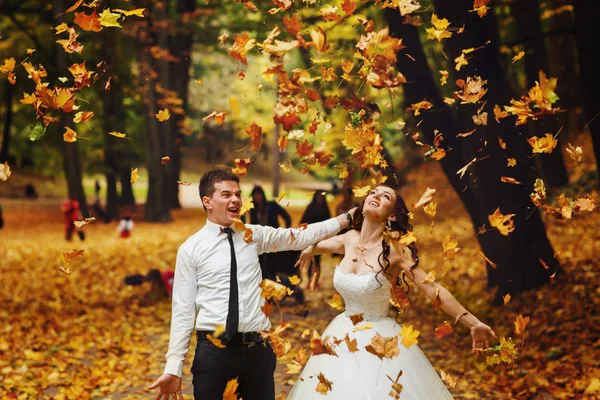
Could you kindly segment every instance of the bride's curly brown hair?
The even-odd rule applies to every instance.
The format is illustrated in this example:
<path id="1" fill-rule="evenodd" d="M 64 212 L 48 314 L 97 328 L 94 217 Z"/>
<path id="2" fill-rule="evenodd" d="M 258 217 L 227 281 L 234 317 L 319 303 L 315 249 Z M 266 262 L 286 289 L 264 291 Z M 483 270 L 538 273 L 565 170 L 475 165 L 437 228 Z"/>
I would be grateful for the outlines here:
<path id="1" fill-rule="evenodd" d="M 412 226 L 409 222 L 409 212 L 404 200 L 399 193 L 395 186 L 383 183 L 376 186 L 377 187 L 383 186 L 388 187 L 396 192 L 396 201 L 393 214 L 397 217 L 395 221 L 388 221 L 388 225 L 387 229 L 392 232 L 398 232 L 403 235 L 413 230 Z M 413 271 L 419 264 L 418 250 L 415 244 L 411 243 L 408 247 L 410 250 L 414 263 L 409 270 L 410 275 L 409 277 L 404 269 L 397 278 L 395 285 L 403 289 L 405 297 L 409 295 L 410 289 L 409 283 L 414 281 L 415 277 Z M 389 277 L 393 275 L 388 271 L 391 265 L 388 257 L 391 250 L 390 244 L 382 237 L 382 253 L 378 256 L 378 260 L 381 270 L 377 272 L 376 277 L 382 272 Z M 361 230 L 364 218 L 363 213 L 365 198 L 356 209 L 352 224 L 352 228 L 359 231 Z M 395 309 L 399 312 L 401 310 Z"/>

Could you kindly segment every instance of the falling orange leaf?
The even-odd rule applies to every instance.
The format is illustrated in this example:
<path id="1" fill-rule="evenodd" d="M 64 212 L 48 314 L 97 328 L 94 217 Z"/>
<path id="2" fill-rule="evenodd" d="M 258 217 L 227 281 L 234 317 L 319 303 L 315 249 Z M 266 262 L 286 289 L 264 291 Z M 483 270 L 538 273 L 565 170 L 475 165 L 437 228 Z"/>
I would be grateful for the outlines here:
<path id="1" fill-rule="evenodd" d="M 375 355 L 380 359 L 387 358 L 392 359 L 399 355 L 400 351 L 398 343 L 398 336 L 387 337 L 383 337 L 378 333 L 371 338 L 371 343 L 365 347 L 365 350 Z"/>
<path id="2" fill-rule="evenodd" d="M 239 384 L 238 382 L 238 378 L 233 378 L 235 379 L 232 379 L 227 382 L 225 390 L 222 397 L 223 400 L 238 400 L 238 394 L 236 393 L 238 389 Z"/>
<path id="3" fill-rule="evenodd" d="M 435 328 L 434 332 L 434 336 L 438 339 L 440 339 L 451 334 L 454 330 L 453 326 L 447 321 Z"/>
<path id="4" fill-rule="evenodd" d="M 161 122 L 163 122 L 170 119 L 171 116 L 169 110 L 167 109 L 162 109 L 164 110 L 159 110 L 157 114 L 155 114 L 156 118 Z"/>
<path id="5" fill-rule="evenodd" d="M 523 317 L 520 313 L 516 318 L 514 322 L 515 328 L 515 333 L 518 335 L 522 335 L 524 332 L 527 326 L 530 321 L 530 317 L 529 316 L 525 317 Z"/>
<path id="6" fill-rule="evenodd" d="M 66 128 L 65 126 L 65 131 L 63 135 L 63 139 L 64 141 L 69 143 L 73 143 L 77 141 L 77 133 L 67 126 Z"/>

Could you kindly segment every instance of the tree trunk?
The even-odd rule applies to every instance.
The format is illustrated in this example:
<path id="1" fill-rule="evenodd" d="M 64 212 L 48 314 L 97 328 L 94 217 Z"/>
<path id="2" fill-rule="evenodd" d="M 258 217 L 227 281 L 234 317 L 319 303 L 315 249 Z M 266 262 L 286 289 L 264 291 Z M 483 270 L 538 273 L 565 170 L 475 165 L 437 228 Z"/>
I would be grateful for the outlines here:
<path id="1" fill-rule="evenodd" d="M 561 105 L 567 112 L 558 115 L 564 130 L 570 134 L 578 134 L 584 130 L 585 122 L 583 116 L 583 104 L 580 93 L 582 85 L 579 71 L 577 67 L 576 47 L 573 32 L 553 35 L 548 38 L 548 42 L 550 67 L 549 68 L 551 75 L 558 78 L 557 95 L 560 97 Z M 573 12 L 563 12 L 549 19 L 549 31 L 559 31 L 574 25 Z M 571 3 L 571 0 L 548 0 L 546 9 L 555 9 Z"/>
<path id="2" fill-rule="evenodd" d="M 527 88 L 532 88 L 539 79 L 539 72 L 543 71 L 548 75 L 548 58 L 542 31 L 542 24 L 540 18 L 540 9 L 538 0 L 530 0 L 526 1 L 517 1 L 513 3 L 513 15 L 518 25 L 521 37 L 532 38 L 525 43 L 525 69 L 527 81 Z M 566 186 L 570 180 L 565 165 L 561 146 L 557 146 L 552 153 L 543 155 L 537 159 L 543 179 L 547 186 L 552 188 Z M 543 137 L 545 133 L 556 134 L 559 130 L 558 121 L 552 117 L 526 125 L 529 129 L 529 136 Z M 568 132 L 563 132 L 563 136 L 561 138 Z"/>
<path id="3" fill-rule="evenodd" d="M 506 130 L 510 133 L 503 139 L 510 142 L 511 155 L 523 150 L 515 143 L 518 136 L 514 125 L 507 128 L 489 127 L 483 135 L 489 142 L 484 148 L 484 140 L 479 131 L 466 138 L 455 137 L 459 133 L 468 131 L 474 128 L 472 117 L 474 109 L 457 117 L 445 103 L 426 60 L 417 28 L 402 23 L 402 18 L 396 10 L 390 10 L 385 13 L 392 36 L 401 37 L 414 61 L 399 53 L 397 65 L 408 81 L 404 86 L 406 106 L 426 99 L 433 104 L 433 108 L 423 112 L 422 121 L 419 125 L 425 139 L 432 143 L 435 129 L 443 133 L 443 148 L 450 149 L 440 163 L 451 184 L 459 195 L 478 233 L 477 237 L 484 254 L 498 266 L 494 269 L 488 263 L 488 287 L 498 287 L 495 301 L 496 305 L 506 293 L 516 294 L 543 285 L 559 267 L 545 233 L 545 229 L 537 210 L 533 210 L 528 191 L 520 186 L 499 183 L 500 174 L 514 177 L 525 182 L 528 175 L 525 156 L 519 158 L 518 173 L 514 168 L 507 172 L 505 157 L 493 137 Z M 488 101 L 493 104 L 509 104 L 508 84 L 500 68 L 498 47 L 488 48 L 487 54 L 476 54 L 470 61 L 471 67 L 488 80 L 489 92 L 497 91 L 497 97 Z M 479 47 L 470 45 L 468 41 L 486 42 L 489 37 L 497 47 L 498 41 L 485 25 L 491 23 L 489 16 L 484 22 L 469 20 L 461 37 L 470 32 L 463 42 L 455 43 L 456 48 L 447 47 L 446 51 L 451 59 L 459 55 L 462 48 Z M 464 16 L 478 18 L 476 14 L 467 12 L 473 5 L 461 0 L 444 5 L 436 3 L 436 11 L 441 18 L 446 17 L 456 26 L 462 26 Z M 480 229 L 490 224 L 488 218 L 498 207 L 503 214 L 515 213 L 516 230 L 504 237 L 495 229 Z M 471 166 L 462 180 L 456 172 L 474 158 L 481 159 L 487 155 L 491 156 Z M 539 261 L 540 257 L 552 268 L 546 272 Z"/>
<path id="4" fill-rule="evenodd" d="M 585 83 L 582 88 L 587 126 L 592 138 L 594 153 L 597 167 L 596 171 L 600 183 L 600 93 L 597 91 L 600 86 L 600 77 L 597 72 L 600 70 L 600 62 L 595 54 L 597 52 L 596 41 L 590 39 L 596 36 L 595 24 L 600 16 L 600 3 L 586 0 L 574 0 L 575 12 L 575 37 L 581 80 Z"/>
<path id="5" fill-rule="evenodd" d="M 68 193 L 69 198 L 77 200 L 80 205 L 80 210 L 85 218 L 89 215 L 87 202 L 82 182 L 82 174 L 77 142 L 69 143 L 63 141 L 62 145 L 63 149 L 63 162 L 66 179 L 67 179 Z M 58 73 L 65 73 L 67 68 L 65 53 L 63 47 L 56 45 L 56 62 Z M 66 9 L 64 0 L 53 0 L 53 13 L 58 24 L 62 23 L 65 15 L 62 15 Z M 72 123 L 72 115 L 63 112 L 60 116 L 60 121 L 58 125 L 58 131 L 61 135 L 65 131 L 65 127 Z"/>
<path id="6" fill-rule="evenodd" d="M 180 101 L 182 101 L 182 107 L 183 114 L 174 113 L 170 121 L 171 125 L 171 132 L 173 136 L 173 149 L 171 157 L 171 176 L 169 182 L 169 204 L 171 208 L 181 208 L 179 197 L 179 184 L 176 182 L 180 180 L 181 170 L 181 145 L 184 135 L 182 131 L 184 120 L 189 110 L 188 88 L 190 77 L 190 70 L 192 49 L 194 38 L 194 32 L 192 24 L 186 21 L 190 14 L 194 12 L 196 8 L 196 0 L 177 0 L 177 24 L 174 28 L 176 33 L 171 39 L 170 44 L 170 53 L 178 60 L 170 64 L 170 87 L 175 93 Z"/>
<path id="7" fill-rule="evenodd" d="M 135 205 L 135 199 L 132 186 L 131 179 L 131 165 L 127 163 L 127 167 L 123 166 L 120 167 L 118 172 L 119 178 L 121 185 L 121 192 L 120 196 L 119 203 L 123 205 Z"/>
<path id="8" fill-rule="evenodd" d="M 150 48 L 158 45 L 150 33 L 162 29 L 157 26 L 157 21 L 164 21 L 164 2 L 158 10 L 151 8 L 157 4 L 146 0 L 136 0 L 136 7 L 150 9 L 151 17 L 144 20 L 142 29 L 138 30 L 138 58 L 140 62 L 140 76 L 143 80 L 144 84 L 142 89 L 147 117 L 147 127 L 146 150 L 148 177 L 148 193 L 145 205 L 144 220 L 151 222 L 167 222 L 171 220 L 167 195 L 168 188 L 167 183 L 169 178 L 165 176 L 168 170 L 161 167 L 161 158 L 168 149 L 164 140 L 165 135 L 163 122 L 159 122 L 155 115 L 159 109 L 157 88 L 160 84 L 153 79 L 154 71 L 154 60 L 150 53 Z M 158 75 L 165 79 L 164 71 L 159 71 Z"/>
<path id="9" fill-rule="evenodd" d="M 4 100 L 6 113 L 4 119 L 3 132 L 2 147 L 0 153 L 0 163 L 7 161 L 9 157 L 10 135 L 10 130 L 12 122 L 13 112 L 12 107 L 12 103 L 14 91 L 14 85 L 12 85 L 8 82 L 5 82 L 6 87 L 5 90 Z"/>

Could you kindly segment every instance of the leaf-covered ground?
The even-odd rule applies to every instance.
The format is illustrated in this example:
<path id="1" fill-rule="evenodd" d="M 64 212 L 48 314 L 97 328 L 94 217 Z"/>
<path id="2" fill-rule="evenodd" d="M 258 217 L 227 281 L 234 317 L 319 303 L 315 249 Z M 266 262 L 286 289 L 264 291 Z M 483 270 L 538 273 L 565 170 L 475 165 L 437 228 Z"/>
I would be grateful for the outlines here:
<path id="1" fill-rule="evenodd" d="M 199 208 L 175 212 L 175 222 L 165 225 L 146 224 L 138 220 L 131 239 L 121 240 L 115 231 L 116 223 L 104 224 L 98 221 L 85 227 L 86 240 L 67 243 L 63 240 L 62 216 L 57 202 L 2 200 L 7 225 L 0 232 L 0 321 L 0 398 L 109 399 L 140 399 L 153 397 L 145 388 L 161 373 L 168 341 L 170 310 L 169 301 L 144 306 L 146 287 L 125 287 L 122 280 L 127 274 L 144 273 L 150 268 L 173 268 L 178 245 L 203 224 L 204 214 Z M 455 193 L 448 187 L 436 166 L 427 165 L 409 177 L 409 183 L 403 190 L 408 205 L 413 204 L 428 186 L 436 188 L 437 214 L 433 219 L 420 210 L 415 212 L 414 224 L 423 268 L 427 271 L 435 270 L 438 278 L 469 310 L 494 328 L 498 335 L 513 338 L 520 352 L 515 365 L 501 364 L 486 368 L 483 357 L 470 354 L 470 336 L 464 326 L 439 341 L 433 335 L 434 329 L 450 317 L 436 312 L 423 294 L 413 290 L 411 309 L 404 318 L 420 332 L 419 344 L 438 372 L 442 370 L 458 378 L 456 387 L 450 389 L 456 399 L 538 399 L 540 393 L 562 399 L 600 397 L 600 288 L 598 274 L 600 240 L 598 211 L 577 215 L 571 220 L 547 219 L 548 233 L 566 273 L 538 291 L 513 297 L 506 306 L 489 307 L 493 293 L 486 291 L 485 268 L 470 221 Z M 284 301 L 282 308 L 284 320 L 293 322 L 286 337 L 292 340 L 292 354 L 280 360 L 276 376 L 278 393 L 287 393 L 296 376 L 285 373 L 285 366 L 300 345 L 308 346 L 309 337 L 300 337 L 306 328 L 322 331 L 338 311 L 326 304 L 335 293 L 331 283 L 332 270 L 338 259 L 325 256 L 320 290 L 307 295 L 308 318 L 293 316 L 298 307 L 292 299 Z M 442 258 L 442 240 L 449 235 L 458 241 L 459 252 L 451 263 Z M 72 260 L 69 275 L 60 271 L 60 253 L 84 249 L 83 255 Z M 518 314 L 531 317 L 524 336 L 515 334 L 514 320 Z M 185 366 L 184 394 L 191 399 L 191 350 Z M 293 209 L 293 220 L 297 225 L 301 210 Z M 281 317 L 275 311 L 272 322 L 278 323 Z"/>

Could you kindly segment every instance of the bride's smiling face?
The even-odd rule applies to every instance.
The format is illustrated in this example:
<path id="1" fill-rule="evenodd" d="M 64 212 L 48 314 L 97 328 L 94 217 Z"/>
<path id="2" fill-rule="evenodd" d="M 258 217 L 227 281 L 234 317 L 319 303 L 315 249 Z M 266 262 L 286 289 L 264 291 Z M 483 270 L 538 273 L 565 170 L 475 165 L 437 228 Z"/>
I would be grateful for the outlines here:
<path id="1" fill-rule="evenodd" d="M 395 191 L 392 188 L 384 186 L 377 186 L 368 194 L 364 202 L 363 211 L 363 215 L 366 217 L 371 217 L 379 221 L 385 221 L 394 213 L 394 209 L 397 198 Z"/>

